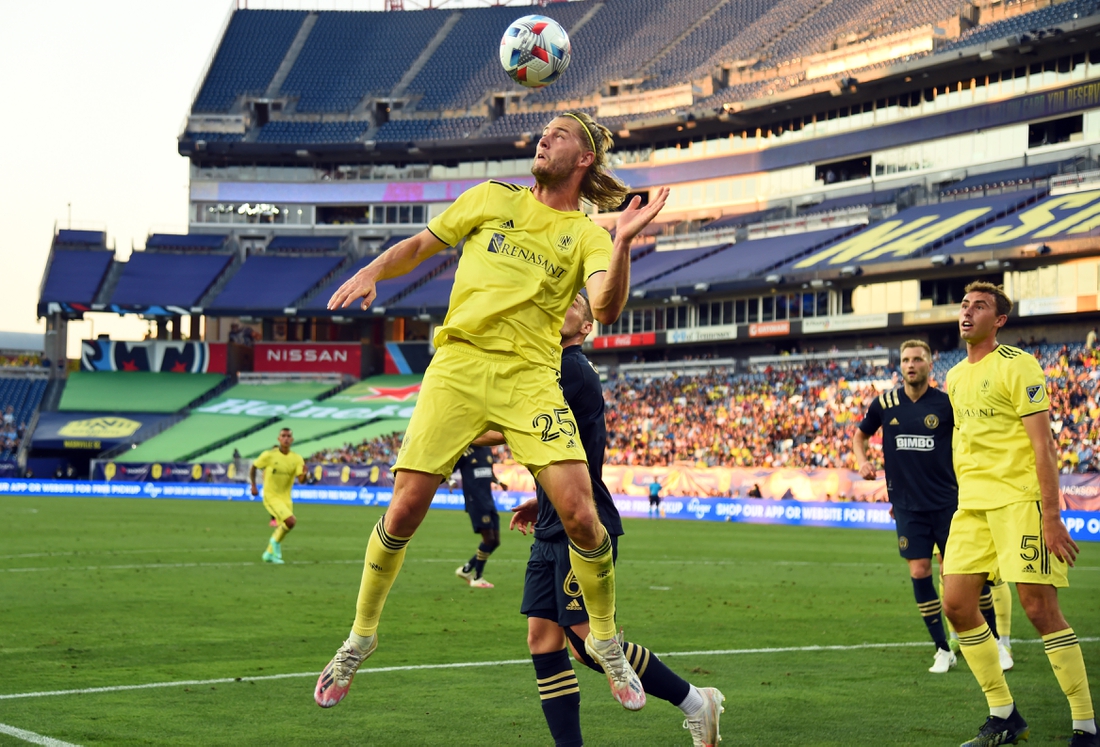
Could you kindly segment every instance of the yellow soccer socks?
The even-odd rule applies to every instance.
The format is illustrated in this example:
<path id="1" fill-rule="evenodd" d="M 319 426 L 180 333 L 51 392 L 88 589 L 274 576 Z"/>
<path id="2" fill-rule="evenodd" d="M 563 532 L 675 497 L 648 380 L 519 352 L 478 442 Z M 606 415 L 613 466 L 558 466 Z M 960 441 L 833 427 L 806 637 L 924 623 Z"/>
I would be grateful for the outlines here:
<path id="1" fill-rule="evenodd" d="M 1070 628 L 1042 636 L 1046 653 L 1056 677 L 1069 702 L 1074 722 L 1087 721 L 1094 719 L 1094 711 L 1081 648 L 1074 631 Z"/>
<path id="2" fill-rule="evenodd" d="M 595 549 L 587 550 L 579 548 L 570 540 L 569 545 L 570 560 L 573 573 L 581 590 L 585 605 L 588 611 L 590 631 L 595 639 L 605 641 L 615 637 L 615 573 L 610 535 L 602 525 L 603 539 Z"/>
<path id="3" fill-rule="evenodd" d="M 375 526 L 367 545 L 363 575 L 357 601 L 355 622 L 352 627 L 352 632 L 363 637 L 374 635 L 378 626 L 378 621 L 389 591 L 401 568 L 410 537 L 397 537 L 384 530 L 384 515 Z"/>
<path id="4" fill-rule="evenodd" d="M 992 585 L 991 589 L 995 613 L 998 635 L 1001 640 L 1007 644 L 1011 633 L 1012 609 L 1012 594 L 1008 582 L 1002 582 Z"/>
<path id="5" fill-rule="evenodd" d="M 996 641 L 988 625 L 983 623 L 980 627 L 967 631 L 959 631 L 960 650 L 984 693 L 991 709 L 1012 705 L 1013 701 L 1001 665 Z"/>

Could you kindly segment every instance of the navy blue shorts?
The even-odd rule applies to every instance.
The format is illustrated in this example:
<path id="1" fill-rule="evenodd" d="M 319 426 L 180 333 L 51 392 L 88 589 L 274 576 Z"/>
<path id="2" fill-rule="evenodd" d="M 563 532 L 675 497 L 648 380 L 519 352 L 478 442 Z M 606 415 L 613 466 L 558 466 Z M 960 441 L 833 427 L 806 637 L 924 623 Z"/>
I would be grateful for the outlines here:
<path id="1" fill-rule="evenodd" d="M 894 508 L 894 515 L 897 527 L 899 554 L 907 560 L 929 558 L 933 557 L 933 547 L 937 545 L 941 552 L 946 548 L 952 518 L 955 512 L 954 507 L 930 511 L 910 511 Z"/>
<path id="2" fill-rule="evenodd" d="M 465 509 L 471 520 L 473 532 L 478 533 L 490 529 L 499 531 L 499 515 L 495 503 L 490 495 L 487 499 L 483 498 L 466 498 Z"/>
<path id="3" fill-rule="evenodd" d="M 536 539 L 532 546 L 525 577 L 521 613 L 527 616 L 551 620 L 564 627 L 588 622 L 588 615 L 580 589 L 571 568 L 568 542 L 563 535 L 561 541 L 544 541 Z M 611 539 L 613 551 L 613 558 L 617 559 L 617 549 L 618 537 L 613 535 Z"/>

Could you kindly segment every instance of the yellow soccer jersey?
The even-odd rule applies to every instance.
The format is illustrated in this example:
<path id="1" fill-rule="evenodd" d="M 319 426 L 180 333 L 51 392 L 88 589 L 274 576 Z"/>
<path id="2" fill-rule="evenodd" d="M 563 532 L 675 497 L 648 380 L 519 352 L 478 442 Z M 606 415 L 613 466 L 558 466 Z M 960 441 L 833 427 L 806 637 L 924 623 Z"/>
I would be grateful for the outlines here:
<path id="1" fill-rule="evenodd" d="M 974 365 L 964 359 L 947 373 L 946 385 L 955 414 L 953 445 L 954 466 L 959 486 L 959 509 L 986 510 L 999 508 L 1015 502 L 1040 500 L 1035 454 L 1021 418 L 1048 411 L 1049 406 L 1043 370 L 1033 356 L 1017 348 L 1002 344 Z"/>
<path id="2" fill-rule="evenodd" d="M 434 339 L 437 348 L 458 337 L 484 350 L 511 351 L 534 363 L 557 369 L 560 365 L 560 330 L 565 314 L 586 280 L 594 273 L 608 270 L 612 245 L 610 235 L 579 211 L 561 212 L 539 202 L 528 188 L 489 180 L 464 192 L 450 207 L 430 222 L 427 228 L 440 240 L 453 246 L 466 237 L 463 253 L 458 265 L 447 314 Z"/>
<path id="3" fill-rule="evenodd" d="M 278 448 L 273 448 L 262 453 L 253 463 L 256 468 L 264 470 L 263 492 L 265 500 L 291 500 L 291 488 L 297 476 L 304 474 L 304 460 L 302 456 L 292 451 L 284 455 Z"/>

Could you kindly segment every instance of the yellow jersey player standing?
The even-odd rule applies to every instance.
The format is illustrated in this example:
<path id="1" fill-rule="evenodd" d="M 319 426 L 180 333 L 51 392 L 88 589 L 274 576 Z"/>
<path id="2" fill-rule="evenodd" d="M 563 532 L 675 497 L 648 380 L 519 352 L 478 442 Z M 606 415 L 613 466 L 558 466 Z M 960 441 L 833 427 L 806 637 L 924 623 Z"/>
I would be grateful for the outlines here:
<path id="1" fill-rule="evenodd" d="M 303 484 L 306 480 L 304 460 L 302 456 L 290 450 L 294 440 L 291 428 L 282 428 L 278 437 L 279 446 L 264 452 L 254 461 L 250 469 L 251 495 L 259 495 L 256 480 L 258 470 L 262 469 L 264 474 L 263 487 L 263 505 L 277 522 L 276 528 L 262 557 L 264 562 L 282 564 L 281 543 L 286 534 L 296 526 L 291 494 L 292 486 L 296 478 Z"/>
<path id="2" fill-rule="evenodd" d="M 466 239 L 445 319 L 433 338 L 437 351 L 425 374 L 418 400 L 396 461 L 393 496 L 389 508 L 370 535 L 351 634 L 322 672 L 315 689 L 315 702 L 326 708 L 344 699 L 356 670 L 376 648 L 378 620 L 388 593 L 400 569 L 408 543 L 425 516 L 438 485 L 450 475 L 458 458 L 473 440 L 490 429 L 502 433 L 517 461 L 527 467 L 546 491 L 561 520 L 568 539 L 572 568 L 591 618 L 587 650 L 608 674 L 613 695 L 626 709 L 638 710 L 646 703 L 642 684 L 625 659 L 615 628 L 615 582 L 612 542 L 596 511 L 584 450 L 560 384 L 560 330 L 566 313 L 581 288 L 586 288 L 596 319 L 608 325 L 618 318 L 628 298 L 630 242 L 663 208 L 669 191 L 660 188 L 646 207 L 637 196 L 617 216 L 615 241 L 580 210 L 582 198 L 606 211 L 620 207 L 629 190 L 606 170 L 612 133 L 582 112 L 569 112 L 552 120 L 543 130 L 532 166 L 533 189 L 492 181 L 470 188 L 420 233 L 395 245 L 338 289 L 327 306 L 335 311 L 360 298 L 363 310 L 374 300 L 376 282 L 404 275 L 431 256 Z"/>
<path id="3" fill-rule="evenodd" d="M 1015 706 L 1000 665 L 997 645 L 979 610 L 979 594 L 989 575 L 999 568 L 1002 579 L 1016 584 L 1021 606 L 1041 637 L 1058 683 L 1069 701 L 1073 722 L 1072 747 L 1095 747 L 1098 743 L 1092 702 L 1080 644 L 1060 611 L 1057 589 L 1068 585 L 1068 571 L 1079 551 L 1061 520 L 1056 452 L 1049 421 L 1049 402 L 1043 370 L 1031 354 L 997 342 L 997 331 L 1006 324 L 1012 305 L 1002 287 L 978 281 L 966 286 L 959 319 L 960 335 L 967 344 L 967 357 L 948 372 L 946 384 L 955 416 L 954 463 L 959 489 L 958 509 L 953 518 L 944 555 L 945 611 L 958 632 L 961 650 L 986 697 L 991 713 L 976 737 L 962 747 L 986 747 L 1014 743 L 1029 736 L 1029 728 Z"/>

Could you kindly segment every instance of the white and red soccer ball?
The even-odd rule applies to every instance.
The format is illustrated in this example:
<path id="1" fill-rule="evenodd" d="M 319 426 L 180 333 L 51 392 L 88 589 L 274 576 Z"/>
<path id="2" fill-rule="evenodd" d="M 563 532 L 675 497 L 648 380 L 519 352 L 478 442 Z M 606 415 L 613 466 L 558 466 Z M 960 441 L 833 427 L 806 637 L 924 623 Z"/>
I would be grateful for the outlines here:
<path id="1" fill-rule="evenodd" d="M 554 82 L 569 66 L 571 55 L 571 44 L 565 29 L 553 19 L 538 15 L 528 15 L 514 21 L 505 32 L 500 44 L 500 61 L 506 72 L 519 84 L 529 88 L 540 88 Z"/>

